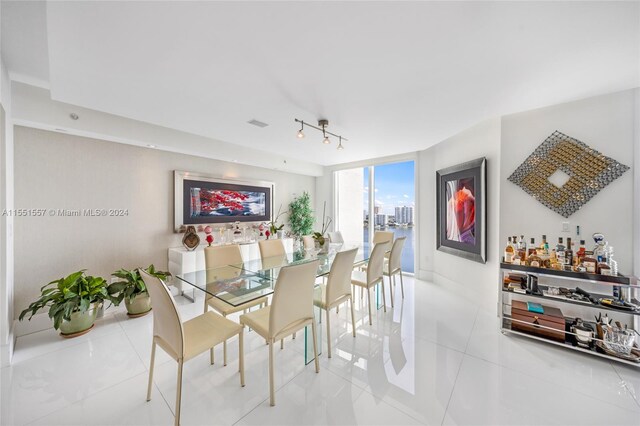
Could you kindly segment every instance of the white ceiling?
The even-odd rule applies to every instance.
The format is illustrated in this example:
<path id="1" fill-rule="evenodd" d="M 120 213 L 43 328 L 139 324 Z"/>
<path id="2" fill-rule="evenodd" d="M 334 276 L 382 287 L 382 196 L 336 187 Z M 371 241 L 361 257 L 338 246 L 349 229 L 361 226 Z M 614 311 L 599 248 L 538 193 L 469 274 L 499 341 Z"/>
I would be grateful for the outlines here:
<path id="1" fill-rule="evenodd" d="M 640 2 L 470 2 L 117 2 L 58 2 L 11 5 L 3 1 L 2 54 L 12 74 L 47 81 L 55 100 L 263 150 L 274 151 L 325 165 L 335 164 L 424 149 L 486 118 L 638 86 L 640 82 Z M 304 141 L 297 140 L 294 117 L 314 122 L 319 118 L 328 118 L 331 130 L 350 139 L 343 152 L 322 144 L 320 134 L 309 130 Z M 270 124 L 262 129 L 245 123 L 253 118 Z M 24 15 L 22 24 L 15 23 L 16 15 Z"/>

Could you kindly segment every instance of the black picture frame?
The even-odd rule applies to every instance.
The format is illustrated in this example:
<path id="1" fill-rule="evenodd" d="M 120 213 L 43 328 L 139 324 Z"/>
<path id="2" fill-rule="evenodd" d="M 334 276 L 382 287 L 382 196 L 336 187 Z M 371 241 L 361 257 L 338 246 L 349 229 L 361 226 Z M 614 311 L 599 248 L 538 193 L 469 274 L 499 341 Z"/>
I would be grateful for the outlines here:
<path id="1" fill-rule="evenodd" d="M 486 240 L 486 175 L 487 159 L 483 157 L 478 159 L 439 170 L 436 173 L 436 218 L 437 250 L 481 263 L 486 263 L 487 259 Z M 473 194 L 475 204 L 473 230 L 467 230 L 466 235 L 473 235 L 473 243 L 469 242 L 458 241 L 448 238 L 447 231 L 447 222 L 448 204 L 453 201 L 447 197 L 447 186 L 457 185 L 460 181 L 464 181 L 467 185 L 473 183 L 473 188 L 468 190 Z"/>

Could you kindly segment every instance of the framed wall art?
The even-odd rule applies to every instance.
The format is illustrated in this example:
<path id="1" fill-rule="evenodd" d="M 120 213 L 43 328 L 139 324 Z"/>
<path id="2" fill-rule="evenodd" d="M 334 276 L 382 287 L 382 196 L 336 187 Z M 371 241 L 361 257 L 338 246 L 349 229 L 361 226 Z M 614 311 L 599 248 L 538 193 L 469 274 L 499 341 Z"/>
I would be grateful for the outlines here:
<path id="1" fill-rule="evenodd" d="M 185 225 L 194 225 L 215 224 L 239 222 L 266 222 L 270 220 L 272 212 L 274 184 L 270 182 L 256 181 L 239 181 L 216 178 L 211 176 L 180 171 L 174 171 L 174 205 L 175 227 L 177 231 Z"/>
<path id="2" fill-rule="evenodd" d="M 436 171 L 437 212 L 436 217 L 437 250 L 482 263 L 486 263 L 486 157 Z"/>

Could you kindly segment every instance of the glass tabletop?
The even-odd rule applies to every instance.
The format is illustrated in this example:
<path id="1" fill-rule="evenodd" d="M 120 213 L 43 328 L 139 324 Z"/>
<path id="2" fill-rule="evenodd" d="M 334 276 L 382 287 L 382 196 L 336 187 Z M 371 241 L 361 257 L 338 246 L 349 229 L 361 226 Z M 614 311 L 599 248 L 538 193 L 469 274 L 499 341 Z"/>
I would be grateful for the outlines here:
<path id="1" fill-rule="evenodd" d="M 358 248 L 354 266 L 365 263 L 368 259 L 371 251 L 368 244 L 355 244 L 344 243 L 340 244 L 330 244 L 328 251 L 324 253 L 316 249 L 298 251 L 286 255 L 246 261 L 240 264 L 233 264 L 218 268 L 201 270 L 177 275 L 177 278 L 199 290 L 226 302 L 235 307 L 249 302 L 272 293 L 280 270 L 287 266 L 319 260 L 319 265 L 316 276 L 320 277 L 328 274 L 338 252 Z"/>

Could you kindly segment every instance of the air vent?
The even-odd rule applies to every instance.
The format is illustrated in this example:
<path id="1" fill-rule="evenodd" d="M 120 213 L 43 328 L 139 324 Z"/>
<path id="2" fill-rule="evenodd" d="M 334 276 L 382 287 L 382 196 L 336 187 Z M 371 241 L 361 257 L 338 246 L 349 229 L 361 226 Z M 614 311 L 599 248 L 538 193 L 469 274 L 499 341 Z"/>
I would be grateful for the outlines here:
<path id="1" fill-rule="evenodd" d="M 269 125 L 266 123 L 262 122 L 255 119 L 253 119 L 247 122 L 250 124 L 261 128 L 267 127 Z"/>

